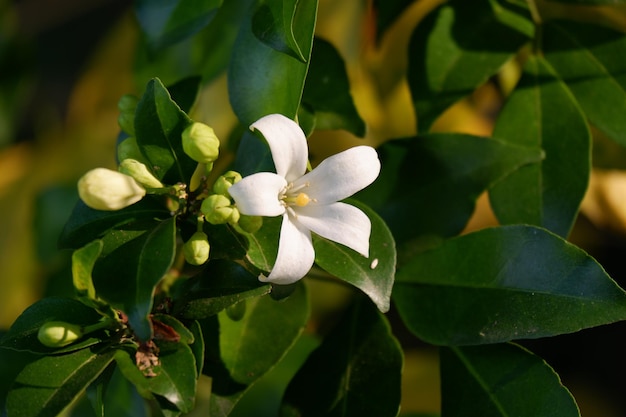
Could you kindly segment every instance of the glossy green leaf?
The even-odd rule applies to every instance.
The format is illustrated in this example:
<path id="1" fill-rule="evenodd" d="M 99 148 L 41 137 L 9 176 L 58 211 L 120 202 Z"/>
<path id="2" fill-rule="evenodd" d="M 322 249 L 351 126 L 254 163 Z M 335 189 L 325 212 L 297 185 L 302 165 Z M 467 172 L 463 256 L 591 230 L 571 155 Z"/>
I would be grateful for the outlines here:
<path id="1" fill-rule="evenodd" d="M 209 350 L 206 361 L 211 366 L 205 371 L 213 378 L 212 393 L 210 406 L 211 416 L 227 416 L 246 390 L 250 386 L 279 362 L 299 337 L 308 319 L 309 309 L 307 294 L 303 285 L 298 285 L 292 295 L 281 301 L 276 301 L 267 296 L 247 300 L 244 316 L 235 322 L 225 312 L 218 314 L 219 326 L 219 340 L 209 340 L 209 335 L 205 332 L 207 346 Z"/>
<path id="2" fill-rule="evenodd" d="M 103 244 L 102 240 L 96 240 L 79 249 L 72 254 L 72 270 L 73 284 L 78 298 L 83 300 L 88 306 L 96 300 L 96 293 L 92 278 L 92 271 L 96 261 L 102 252 Z"/>
<path id="3" fill-rule="evenodd" d="M 200 87 L 201 77 L 197 76 L 190 76 L 179 81 L 167 87 L 172 99 L 180 108 L 183 112 L 189 112 L 196 100 Z"/>
<path id="4" fill-rule="evenodd" d="M 511 174 L 493 186 L 490 191 L 490 201 L 498 220 L 503 224 L 525 223 L 544 227 L 563 237 L 567 236 L 577 216 L 579 206 L 586 191 L 591 167 L 591 137 L 583 114 L 568 89 L 553 73 L 549 66 L 540 58 L 530 58 L 525 65 L 523 77 L 501 113 L 494 130 L 494 136 L 516 145 L 543 148 L 546 158 L 539 163 L 526 166 Z"/>
<path id="5" fill-rule="evenodd" d="M 441 246 L 418 255 L 397 273 L 393 299 L 405 323 L 414 334 L 430 343 L 442 345 L 463 345 L 496 343 L 518 339 L 548 337 L 626 319 L 626 293 L 611 279 L 597 262 L 582 250 L 544 229 L 520 225 L 486 229 L 446 241 Z"/>
<path id="6" fill-rule="evenodd" d="M 151 393 L 162 397 L 182 412 L 188 412 L 192 410 L 195 403 L 195 399 L 197 378 L 195 358 L 189 346 L 181 343 L 177 349 L 165 352 L 159 355 L 160 364 L 152 368 L 156 376 L 152 377 L 145 377 L 138 368 L 127 352 L 119 351 L 115 354 L 115 359 L 123 375 L 137 387 L 140 392 Z"/>
<path id="7" fill-rule="evenodd" d="M 203 28 L 212 20 L 223 0 L 166 0 L 162 1 L 138 0 L 135 4 L 136 14 L 141 27 L 146 35 L 151 48 L 155 50 L 163 48 L 191 36 Z"/>
<path id="8" fill-rule="evenodd" d="M 365 124 L 358 113 L 350 93 L 350 86 L 344 62 L 339 53 L 331 43 L 316 37 L 311 56 L 311 61 L 303 93 L 302 102 L 313 109 L 316 129 L 344 129 L 361 138 L 365 133 Z"/>
<path id="9" fill-rule="evenodd" d="M 210 261 L 202 273 L 186 282 L 181 289 L 181 297 L 177 299 L 174 305 L 174 314 L 189 319 L 202 319 L 216 314 L 228 307 L 250 297 L 255 297 L 269 293 L 270 285 L 259 281 L 257 277 L 252 275 L 244 268 L 235 262 L 223 260 Z"/>
<path id="10" fill-rule="evenodd" d="M 568 21 L 551 21 L 543 27 L 541 47 L 546 59 L 553 67 L 569 88 L 591 122 L 608 136 L 623 146 L 626 146 L 626 85 L 626 64 L 622 58 L 626 53 L 626 37 L 623 33 L 602 26 Z"/>
<path id="11" fill-rule="evenodd" d="M 60 349 L 46 347 L 39 342 L 37 335 L 40 327 L 45 323 L 51 321 L 62 321 L 83 326 L 97 323 L 102 317 L 93 309 L 74 299 L 55 297 L 43 299 L 31 305 L 18 317 L 9 330 L 0 340 L 0 347 L 16 350 L 45 354 L 67 352 L 80 349 L 98 343 L 100 339 L 93 337 L 88 337 Z"/>
<path id="12" fill-rule="evenodd" d="M 189 329 L 193 336 L 193 342 L 190 346 L 195 359 L 197 375 L 201 375 L 203 370 L 204 364 L 204 357 L 205 347 L 204 338 L 201 326 L 197 320 L 193 320 L 189 325 Z"/>
<path id="13" fill-rule="evenodd" d="M 414 3 L 414 0 L 373 0 L 373 6 L 376 18 L 376 36 L 379 41 L 382 38 L 387 30 L 402 14 L 409 6 Z"/>
<path id="14" fill-rule="evenodd" d="M 300 0 L 267 0 L 259 4 L 252 18 L 252 31 L 257 38 L 262 42 L 275 50 L 289 55 L 303 62 L 307 62 L 309 56 L 305 56 L 294 35 L 294 23 L 296 13 Z"/>
<path id="15" fill-rule="evenodd" d="M 269 147 L 265 141 L 261 138 L 259 134 L 254 133 L 246 129 L 241 138 L 237 151 L 234 169 L 244 177 L 259 172 L 275 172 L 275 167 Z"/>
<path id="16" fill-rule="evenodd" d="M 442 417 L 490 417 L 525 416 L 579 417 L 580 413 L 572 395 L 562 384 L 558 376 L 550 366 L 537 356 L 519 346 L 511 344 L 496 344 L 498 345 L 445 348 L 440 351 L 442 387 Z"/>
<path id="17" fill-rule="evenodd" d="M 144 198 L 135 204 L 120 210 L 114 211 L 103 211 L 91 209 L 79 200 L 75 206 L 59 238 L 59 247 L 62 249 L 79 249 L 95 239 L 102 237 L 107 231 L 115 227 L 134 222 L 142 219 L 163 218 L 168 218 L 170 215 L 163 203 L 151 198 Z"/>
<path id="18" fill-rule="evenodd" d="M 150 417 L 147 403 L 144 398 L 140 396 L 136 388 L 129 380 L 124 377 L 115 363 L 112 363 L 103 374 L 92 383 L 87 391 L 88 397 L 91 390 L 97 390 L 101 391 L 101 403 L 96 415 L 103 417 L 113 416 L 118 417 Z M 106 382 L 101 379 L 106 376 Z"/>
<path id="19" fill-rule="evenodd" d="M 155 78 L 148 83 L 146 90 L 138 104 L 135 115 L 135 131 L 137 142 L 143 154 L 149 162 L 152 173 L 166 185 L 171 185 L 181 182 L 188 184 L 198 164 L 184 153 L 182 146 L 182 132 L 192 121 L 172 99 L 169 92 L 163 85 L 160 80 Z"/>
<path id="20" fill-rule="evenodd" d="M 477 197 L 492 184 L 521 166 L 542 160 L 541 150 L 513 145 L 501 141 L 462 134 L 429 134 L 415 138 L 388 142 L 379 149 L 382 166 L 381 174 L 375 182 L 355 197 L 376 210 L 386 222 L 397 242 L 402 243 L 412 238 L 430 236 L 448 237 L 459 234 L 473 213 Z"/>
<path id="21" fill-rule="evenodd" d="M 400 403 L 400 390 L 403 359 L 401 347 L 392 334 L 388 321 L 368 302 L 359 299 L 350 309 L 317 349 L 310 356 L 292 380 L 287 389 L 283 401 L 283 408 L 290 410 L 286 415 L 311 416 L 361 416 L 394 417 L 398 414 Z"/>
<path id="22" fill-rule="evenodd" d="M 137 235 L 131 234 L 131 239 L 123 242 L 99 261 L 94 268 L 94 282 L 98 294 L 116 308 L 125 312 L 128 317 L 129 323 L 135 333 L 140 340 L 149 340 L 152 333 L 148 316 L 151 311 L 153 303 L 153 294 L 155 287 L 169 270 L 173 262 L 176 249 L 176 223 L 174 217 L 161 222 L 152 229 Z"/>
<path id="23" fill-rule="evenodd" d="M 0 410 L 5 413 L 6 398 L 12 386 L 13 382 L 17 376 L 27 364 L 41 357 L 29 352 L 17 351 L 9 349 L 0 348 L 0 375 L 3 375 L 0 379 Z"/>
<path id="24" fill-rule="evenodd" d="M 502 67 L 532 35 L 533 27 L 529 20 L 522 15 L 508 9 L 494 0 L 467 1 L 457 0 L 445 4 L 429 15 L 418 25 L 411 38 L 409 52 L 408 80 L 418 121 L 419 132 L 427 132 L 435 120 L 450 106 L 482 85 Z"/>
<path id="25" fill-rule="evenodd" d="M 282 224 L 282 216 L 270 218 L 268 217 L 263 219 L 263 224 L 260 230 L 252 234 L 246 234 L 245 236 L 248 241 L 248 250 L 246 256 L 246 260 L 250 262 L 253 266 L 266 273 L 269 273 L 273 267 L 278 251 L 280 229 Z"/>
<path id="26" fill-rule="evenodd" d="M 263 116 L 274 113 L 279 113 L 294 119 L 299 108 L 308 65 L 297 59 L 273 49 L 262 42 L 254 35 L 251 28 L 252 13 L 242 22 L 238 36 L 234 46 L 228 74 L 229 94 L 232 107 L 242 124 L 249 125 Z M 297 9 L 292 23 L 294 38 L 307 61 L 310 54 L 316 20 L 317 0 L 303 0 L 298 2 Z"/>
<path id="27" fill-rule="evenodd" d="M 626 4 L 626 0 L 548 0 L 546 1 L 555 2 L 572 4 L 589 5 L 615 5 Z"/>
<path id="28" fill-rule="evenodd" d="M 322 268 L 341 279 L 355 286 L 368 295 L 381 312 L 388 312 L 390 305 L 390 300 L 396 268 L 396 250 L 393 236 L 382 219 L 370 208 L 354 200 L 346 201 L 359 208 L 367 214 L 371 221 L 372 227 L 370 238 L 370 257 L 366 258 L 358 253 L 340 244 L 321 238 L 314 237 L 315 261 Z"/>
<path id="29" fill-rule="evenodd" d="M 32 417 L 55 417 L 77 397 L 113 360 L 114 351 L 108 351 L 101 353 L 93 352 L 89 349 L 84 349 L 62 355 L 44 356 L 37 360 L 26 365 L 17 377 L 12 388 L 7 397 L 7 411 L 9 416 Z"/>

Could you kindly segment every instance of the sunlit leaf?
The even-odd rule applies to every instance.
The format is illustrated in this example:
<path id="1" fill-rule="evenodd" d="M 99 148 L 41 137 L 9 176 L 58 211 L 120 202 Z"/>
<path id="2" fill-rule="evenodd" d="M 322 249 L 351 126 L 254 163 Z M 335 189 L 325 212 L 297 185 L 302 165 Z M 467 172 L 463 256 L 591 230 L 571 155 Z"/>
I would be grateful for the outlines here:
<path id="1" fill-rule="evenodd" d="M 106 368 L 113 359 L 114 354 L 112 350 L 102 353 L 96 353 L 87 348 L 66 354 L 50 356 L 45 356 L 26 365 L 17 377 L 7 397 L 7 411 L 9 416 L 34 417 L 55 417 L 66 407 Z"/>
<path id="2" fill-rule="evenodd" d="M 97 298 L 92 278 L 92 270 L 95 263 L 102 251 L 103 243 L 99 240 L 95 240 L 84 247 L 75 251 L 72 255 L 72 269 L 73 283 L 78 297 L 83 299 L 90 303 Z"/>
<path id="3" fill-rule="evenodd" d="M 494 136 L 513 144 L 544 149 L 545 159 L 538 163 L 525 166 L 514 172 L 493 186 L 490 191 L 491 204 L 499 221 L 503 224 L 525 223 L 544 227 L 563 237 L 567 236 L 578 213 L 579 206 L 586 191 L 591 167 L 591 137 L 583 114 L 566 86 L 554 75 L 549 66 L 540 58 L 530 58 L 524 68 L 524 75 L 501 113 L 494 130 Z"/>
<path id="4" fill-rule="evenodd" d="M 442 416 L 451 417 L 491 417 L 524 416 L 580 417 L 579 410 L 571 394 L 562 384 L 557 374 L 540 358 L 520 347 L 512 344 L 497 344 L 499 345 L 445 348 L 440 350 L 442 387 Z"/>
<path id="5" fill-rule="evenodd" d="M 518 339 L 548 337 L 626 319 L 626 293 L 611 279 L 597 262 L 582 250 L 544 229 L 530 226 L 505 226 L 486 229 L 446 241 L 439 247 L 419 254 L 397 273 L 393 297 L 404 322 L 415 335 L 430 343 L 444 345 L 488 344 Z"/>
<path id="6" fill-rule="evenodd" d="M 382 219 L 372 210 L 363 204 L 353 200 L 347 201 L 364 211 L 372 221 L 372 229 L 370 239 L 370 257 L 366 258 L 358 253 L 340 244 L 328 240 L 314 237 L 315 261 L 322 268 L 341 279 L 355 286 L 368 295 L 381 312 L 389 311 L 391 293 L 393 285 L 396 267 L 396 249 L 393 237 Z"/>
<path id="7" fill-rule="evenodd" d="M 370 303 L 359 300 L 350 309 L 317 349 L 312 353 L 293 379 L 286 390 L 283 407 L 291 411 L 285 415 L 312 416 L 361 416 L 394 417 L 398 414 L 400 402 L 400 387 L 403 358 L 401 347 L 393 336 L 386 320 Z"/>

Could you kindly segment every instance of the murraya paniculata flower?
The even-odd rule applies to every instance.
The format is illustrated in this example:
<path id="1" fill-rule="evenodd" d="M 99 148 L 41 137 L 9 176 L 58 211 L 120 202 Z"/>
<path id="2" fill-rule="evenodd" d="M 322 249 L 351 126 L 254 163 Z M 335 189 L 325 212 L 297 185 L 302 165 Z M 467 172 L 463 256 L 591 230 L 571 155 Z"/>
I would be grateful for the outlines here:
<path id="1" fill-rule="evenodd" d="M 145 196 L 146 191 L 133 177 L 119 172 L 104 168 L 95 168 L 83 175 L 78 182 L 78 190 L 81 200 L 88 206 L 94 209 L 110 211 L 122 209 L 139 201 Z"/>
<path id="2" fill-rule="evenodd" d="M 302 278 L 311 269 L 315 258 L 311 232 L 351 248 L 365 257 L 369 257 L 369 241 L 371 230 L 371 222 L 367 215 L 354 206 L 339 202 L 369 185 L 376 179 L 380 171 L 380 162 L 376 151 L 370 146 L 357 146 L 327 158 L 310 172 L 306 173 L 308 158 L 308 149 L 305 135 L 297 124 L 283 115 L 274 114 L 263 117 L 251 125 L 250 129 L 260 131 L 269 145 L 277 173 L 261 172 L 248 176 L 229 187 L 229 192 L 241 214 L 256 216 L 283 216 L 277 258 L 268 277 L 261 275 L 260 280 L 280 284 L 290 284 Z"/>

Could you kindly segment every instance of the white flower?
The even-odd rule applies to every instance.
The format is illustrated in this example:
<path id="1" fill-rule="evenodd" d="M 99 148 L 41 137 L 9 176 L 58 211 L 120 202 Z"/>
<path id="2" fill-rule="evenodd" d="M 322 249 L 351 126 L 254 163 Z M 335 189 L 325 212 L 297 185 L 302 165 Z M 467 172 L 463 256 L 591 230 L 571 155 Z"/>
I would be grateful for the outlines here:
<path id="1" fill-rule="evenodd" d="M 121 209 L 131 205 L 142 199 L 146 195 L 146 190 L 137 183 L 132 177 L 119 172 L 104 168 L 95 168 L 84 174 L 78 182 L 78 191 L 80 197 L 86 205 L 94 209 L 112 211 Z"/>
<path id="2" fill-rule="evenodd" d="M 357 146 L 330 157 L 309 173 L 305 173 L 308 160 L 308 149 L 305 135 L 295 122 L 279 114 L 272 114 L 262 118 L 250 126 L 252 130 L 257 129 L 262 133 L 269 145 L 277 173 L 261 172 L 244 178 L 229 188 L 229 192 L 242 214 L 257 216 L 283 216 L 277 258 L 269 277 L 260 276 L 260 280 L 280 284 L 290 284 L 300 279 L 310 270 L 315 258 L 311 232 L 349 247 L 365 257 L 369 256 L 370 219 L 359 209 L 351 205 L 339 202 L 366 187 L 376 179 L 380 170 L 380 162 L 375 150 L 368 146 Z"/>

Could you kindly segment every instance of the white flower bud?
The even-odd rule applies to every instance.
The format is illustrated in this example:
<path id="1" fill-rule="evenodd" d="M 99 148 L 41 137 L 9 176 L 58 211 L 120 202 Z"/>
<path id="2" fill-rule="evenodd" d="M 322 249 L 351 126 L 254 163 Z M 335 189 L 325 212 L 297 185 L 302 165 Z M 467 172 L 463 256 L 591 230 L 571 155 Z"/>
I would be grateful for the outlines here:
<path id="1" fill-rule="evenodd" d="M 38 331 L 38 340 L 47 347 L 58 348 L 66 346 L 74 342 L 83 336 L 83 332 L 81 326 L 60 321 L 52 321 L 43 324 Z"/>
<path id="2" fill-rule="evenodd" d="M 210 247 L 207 236 L 204 232 L 198 231 L 191 236 L 191 237 L 183 246 L 183 253 L 186 261 L 192 265 L 203 265 L 209 258 Z"/>
<path id="3" fill-rule="evenodd" d="M 219 140 L 215 134 L 213 129 L 207 125 L 199 122 L 195 122 L 187 127 L 182 134 L 182 144 L 184 152 L 194 160 L 200 163 L 210 163 L 216 160 L 219 155 Z"/>
<path id="4" fill-rule="evenodd" d="M 78 182 L 78 188 L 79 196 L 86 205 L 97 210 L 105 210 L 110 211 L 122 209 L 135 203 L 142 199 L 146 192 L 132 177 L 119 172 L 104 168 L 95 168 L 84 174 Z"/>
<path id="5" fill-rule="evenodd" d="M 119 166 L 119 172 L 133 177 L 138 183 L 147 188 L 162 188 L 163 184 L 149 171 L 146 165 L 134 159 L 129 158 L 122 161 Z"/>

